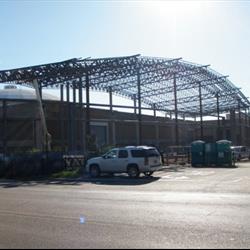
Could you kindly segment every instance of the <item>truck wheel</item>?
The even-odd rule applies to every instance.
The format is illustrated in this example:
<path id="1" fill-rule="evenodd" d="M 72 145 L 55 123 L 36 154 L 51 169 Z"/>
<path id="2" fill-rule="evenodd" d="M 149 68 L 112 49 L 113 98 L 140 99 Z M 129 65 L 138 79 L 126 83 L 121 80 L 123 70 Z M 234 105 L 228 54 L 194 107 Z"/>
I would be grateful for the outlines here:
<path id="1" fill-rule="evenodd" d="M 96 178 L 100 176 L 100 169 L 98 165 L 92 165 L 90 168 L 90 174 L 91 178 Z"/>
<path id="2" fill-rule="evenodd" d="M 137 166 L 129 166 L 128 169 L 128 174 L 130 178 L 138 178 L 140 174 L 140 173 Z"/>
<path id="3" fill-rule="evenodd" d="M 152 171 L 148 171 L 150 172 L 145 172 L 144 175 L 149 177 L 153 175 L 154 172 Z"/>

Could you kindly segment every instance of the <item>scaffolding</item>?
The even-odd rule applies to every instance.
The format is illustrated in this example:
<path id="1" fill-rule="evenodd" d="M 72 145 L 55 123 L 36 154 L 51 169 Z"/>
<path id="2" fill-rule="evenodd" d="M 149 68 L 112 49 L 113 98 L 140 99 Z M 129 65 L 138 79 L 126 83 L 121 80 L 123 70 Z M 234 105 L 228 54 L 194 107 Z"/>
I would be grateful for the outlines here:
<path id="1" fill-rule="evenodd" d="M 66 61 L 22 68 L 0 71 L 0 83 L 12 83 L 32 88 L 34 87 L 34 81 L 38 84 L 37 100 L 41 100 L 43 93 L 43 89 L 52 88 L 56 88 L 60 90 L 60 98 L 62 105 L 65 100 L 64 91 L 66 88 L 66 101 L 69 106 L 69 111 L 71 106 L 70 99 L 71 90 L 73 94 L 73 105 L 85 108 L 85 117 L 84 121 L 85 133 L 81 132 L 80 136 L 82 143 L 81 147 L 84 152 L 88 152 L 88 141 L 90 137 L 90 107 L 109 107 L 111 112 L 115 108 L 124 108 L 133 109 L 137 117 L 138 123 L 139 145 L 142 141 L 142 110 L 152 110 L 156 116 L 156 111 L 164 112 L 174 116 L 175 124 L 175 144 L 179 146 L 179 121 L 180 117 L 200 118 L 200 139 L 203 139 L 203 118 L 206 116 L 216 116 L 218 121 L 217 126 L 219 138 L 221 126 L 222 114 L 237 110 L 241 113 L 242 110 L 249 114 L 250 103 L 240 90 L 228 78 L 228 76 L 222 75 L 210 68 L 210 65 L 201 65 L 192 63 L 182 60 L 182 58 L 169 58 L 149 57 L 137 55 L 123 57 L 72 59 Z M 90 102 L 90 90 L 97 90 L 109 93 L 109 104 L 105 105 Z M 113 94 L 125 97 L 134 101 L 134 106 L 118 105 L 113 105 Z M 7 103 L 3 102 L 3 120 L 4 120 L 6 104 Z M 83 88 L 85 91 L 85 98 L 86 102 L 83 102 Z M 72 121 L 74 120 L 74 112 L 70 113 Z M 7 129 L 3 123 L 3 129 Z M 6 144 L 5 139 L 2 144 Z M 44 132 L 47 136 L 48 131 Z M 63 130 L 63 124 L 60 129 Z M 69 129 L 74 129 L 69 126 Z M 61 112 L 61 119 L 63 115 Z"/>

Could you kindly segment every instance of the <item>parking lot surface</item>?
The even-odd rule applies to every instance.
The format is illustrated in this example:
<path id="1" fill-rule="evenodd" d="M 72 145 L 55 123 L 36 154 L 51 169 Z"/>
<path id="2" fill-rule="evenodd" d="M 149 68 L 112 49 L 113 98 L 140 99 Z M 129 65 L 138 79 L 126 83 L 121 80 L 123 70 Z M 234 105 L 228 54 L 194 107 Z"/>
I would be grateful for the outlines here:
<path id="1" fill-rule="evenodd" d="M 114 177 L 105 176 L 97 179 L 92 179 L 85 177 L 75 180 L 51 180 L 29 181 L 24 182 L 4 180 L 0 181 L 0 248 L 140 248 L 250 248 L 250 162 L 239 163 L 237 168 L 193 168 L 186 166 L 170 166 L 155 174 L 152 178 L 144 177 L 134 180 L 129 179 L 126 175 L 118 175 Z"/>

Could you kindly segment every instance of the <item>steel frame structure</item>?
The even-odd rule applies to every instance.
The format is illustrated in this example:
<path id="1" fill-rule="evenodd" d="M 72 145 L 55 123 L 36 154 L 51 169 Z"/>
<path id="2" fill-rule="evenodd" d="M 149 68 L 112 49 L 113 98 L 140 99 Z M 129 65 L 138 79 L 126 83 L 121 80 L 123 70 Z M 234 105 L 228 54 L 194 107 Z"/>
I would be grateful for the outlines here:
<path id="1" fill-rule="evenodd" d="M 201 65 L 192 63 L 182 60 L 182 58 L 170 58 L 148 57 L 137 55 L 132 56 L 108 58 L 97 58 L 73 59 L 61 62 L 16 69 L 0 71 L 0 83 L 13 83 L 25 86 L 32 87 L 34 80 L 38 82 L 40 93 L 42 96 L 42 89 L 47 88 L 57 88 L 61 90 L 61 101 L 64 101 L 63 90 L 66 85 L 67 97 L 67 101 L 70 107 L 69 95 L 70 89 L 73 89 L 73 102 L 76 103 L 76 90 L 78 90 L 79 100 L 79 104 L 83 106 L 83 94 L 82 90 L 85 89 L 86 95 L 86 101 L 85 105 L 86 111 L 85 127 L 86 137 L 90 134 L 90 99 L 89 94 L 90 90 L 96 90 L 108 92 L 110 97 L 110 112 L 114 107 L 111 95 L 115 94 L 126 97 L 134 101 L 134 110 L 136 114 L 138 110 L 139 138 L 139 145 L 142 140 L 141 121 L 142 109 L 149 109 L 153 110 L 155 115 L 157 111 L 169 112 L 175 115 L 176 127 L 176 144 L 179 145 L 178 134 L 178 120 L 180 114 L 194 118 L 200 116 L 201 140 L 203 136 L 203 116 L 218 116 L 218 131 L 220 128 L 220 114 L 234 110 L 249 110 L 250 103 L 243 93 L 228 80 L 228 76 L 224 76 L 213 70 L 207 65 Z"/>

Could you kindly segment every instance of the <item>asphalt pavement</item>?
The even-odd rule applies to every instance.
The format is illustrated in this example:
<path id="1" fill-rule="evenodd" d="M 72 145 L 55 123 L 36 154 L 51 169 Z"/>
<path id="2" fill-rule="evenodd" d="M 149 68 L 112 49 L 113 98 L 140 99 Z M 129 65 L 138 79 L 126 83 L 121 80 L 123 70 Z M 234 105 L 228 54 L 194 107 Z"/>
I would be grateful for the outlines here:
<path id="1" fill-rule="evenodd" d="M 194 168 L 173 166 L 155 174 L 153 178 L 144 177 L 137 180 L 131 180 L 126 176 L 104 177 L 96 179 L 91 179 L 84 177 L 77 180 L 46 180 L 21 182 L 5 180 L 0 181 L 0 248 L 19 248 L 23 249 L 36 248 L 164 248 L 226 248 L 241 249 L 250 247 L 250 163 L 241 163 L 238 168 Z"/>

